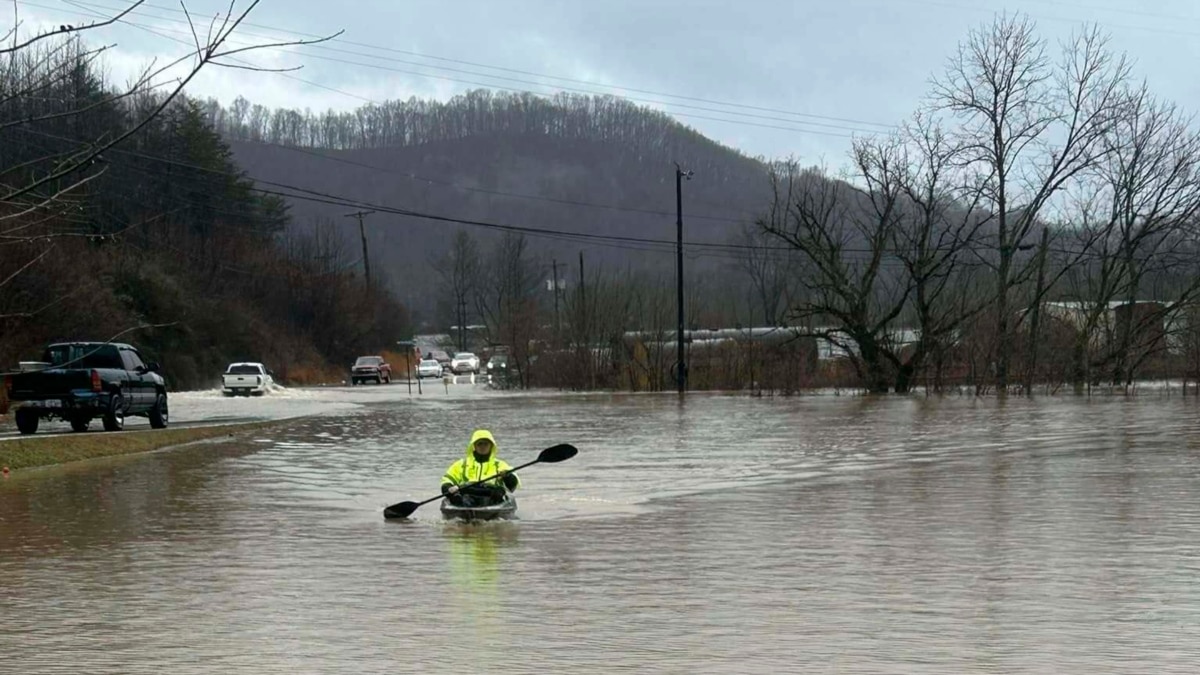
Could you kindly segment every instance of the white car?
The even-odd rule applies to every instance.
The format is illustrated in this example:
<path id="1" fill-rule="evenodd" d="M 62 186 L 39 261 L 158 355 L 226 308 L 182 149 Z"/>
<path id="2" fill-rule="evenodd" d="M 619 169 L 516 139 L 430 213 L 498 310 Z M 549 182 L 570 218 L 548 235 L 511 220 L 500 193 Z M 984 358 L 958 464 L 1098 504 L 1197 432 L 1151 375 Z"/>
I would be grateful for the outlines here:
<path id="1" fill-rule="evenodd" d="M 432 359 L 423 359 L 418 363 L 416 376 L 420 379 L 428 377 L 433 378 L 441 377 L 443 369 L 442 364 L 436 360 Z"/>
<path id="2" fill-rule="evenodd" d="M 261 396 L 274 385 L 273 374 L 262 363 L 254 362 L 237 362 L 229 365 L 222 377 L 222 393 L 226 396 L 240 395 L 245 396 Z"/>
<path id="3" fill-rule="evenodd" d="M 480 359 L 475 354 L 468 352 L 458 352 L 452 359 L 450 365 L 451 372 L 457 373 L 478 373 L 480 366 Z"/>

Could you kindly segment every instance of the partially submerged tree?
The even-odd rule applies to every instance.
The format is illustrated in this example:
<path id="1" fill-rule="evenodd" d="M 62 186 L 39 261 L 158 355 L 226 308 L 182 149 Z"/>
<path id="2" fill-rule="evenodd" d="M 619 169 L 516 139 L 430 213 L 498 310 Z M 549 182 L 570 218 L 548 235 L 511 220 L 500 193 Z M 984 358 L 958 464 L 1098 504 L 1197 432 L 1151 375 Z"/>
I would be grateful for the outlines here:
<path id="1" fill-rule="evenodd" d="M 881 142 L 859 139 L 853 144 L 854 175 L 864 187 L 833 179 L 821 171 L 801 171 L 792 161 L 776 167 L 772 173 L 773 200 L 766 216 L 759 221 L 763 230 L 801 252 L 806 262 L 798 282 L 805 290 L 805 299 L 791 307 L 791 318 L 802 326 L 801 334 L 826 340 L 845 350 L 870 392 L 885 392 L 890 389 L 896 357 L 892 332 L 911 291 L 910 283 L 895 271 L 891 247 L 902 215 L 900 201 L 903 192 L 900 180 L 903 159 L 900 146 L 892 139 Z"/>
<path id="2" fill-rule="evenodd" d="M 1001 16 L 989 26 L 972 31 L 933 88 L 933 108 L 959 123 L 956 134 L 962 150 L 962 162 L 975 180 L 982 197 L 980 207 L 993 217 L 995 257 L 984 257 L 995 273 L 994 296 L 997 343 L 995 358 L 995 378 L 998 391 L 1007 391 L 1014 340 L 1013 290 L 1034 275 L 1033 256 L 1018 258 L 1018 251 L 1032 247 L 1037 225 L 1057 195 L 1085 172 L 1097 165 L 1109 151 L 1103 140 L 1124 110 L 1123 88 L 1130 70 L 1126 59 L 1109 51 L 1106 38 L 1095 26 L 1078 33 L 1062 45 L 1059 57 L 1050 56 L 1046 43 L 1035 35 L 1034 25 L 1028 18 Z"/>
<path id="3" fill-rule="evenodd" d="M 1103 138 L 1105 153 L 1093 173 L 1087 200 L 1078 208 L 1079 222 L 1073 233 L 1081 240 L 1082 261 L 1068 275 L 1077 302 L 1080 327 L 1076 351 L 1078 383 L 1096 381 L 1095 369 L 1105 370 L 1113 385 L 1130 385 L 1138 364 L 1165 345 L 1162 327 L 1200 292 L 1200 275 L 1195 274 L 1196 251 L 1189 241 L 1200 211 L 1200 137 L 1174 105 L 1158 101 L 1143 86 L 1128 93 L 1126 105 Z"/>

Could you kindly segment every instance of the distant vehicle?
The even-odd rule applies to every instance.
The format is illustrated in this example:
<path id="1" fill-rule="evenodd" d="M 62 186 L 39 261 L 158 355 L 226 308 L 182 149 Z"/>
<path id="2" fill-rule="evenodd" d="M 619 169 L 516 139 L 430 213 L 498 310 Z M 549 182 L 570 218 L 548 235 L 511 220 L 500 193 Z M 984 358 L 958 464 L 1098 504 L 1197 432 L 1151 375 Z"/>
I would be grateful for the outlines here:
<path id="1" fill-rule="evenodd" d="M 489 374 L 497 374 L 507 370 L 508 358 L 506 354 L 496 354 L 490 358 L 486 366 L 487 370 Z"/>
<path id="2" fill-rule="evenodd" d="M 28 364 L 28 370 L 7 376 L 5 382 L 9 401 L 17 405 L 14 419 L 21 434 L 36 434 L 41 419 L 58 418 L 69 422 L 74 432 L 86 431 L 92 419 L 101 417 L 105 431 L 123 430 L 126 415 L 147 416 L 153 429 L 165 428 L 168 423 L 168 406 L 165 380 L 159 373 L 159 363 L 145 363 L 136 349 L 128 344 L 97 342 L 52 343 L 44 350 L 41 362 Z"/>
<path id="3" fill-rule="evenodd" d="M 381 356 L 359 356 L 351 370 L 351 383 L 355 385 L 372 380 L 379 384 L 391 383 L 391 367 Z"/>
<path id="4" fill-rule="evenodd" d="M 440 377 L 443 371 L 443 367 L 438 361 L 431 359 L 423 359 L 418 363 L 417 370 L 417 375 L 418 379 L 429 377 L 434 378 Z"/>
<path id="5" fill-rule="evenodd" d="M 471 352 L 458 352 L 452 359 L 450 363 L 450 370 L 455 373 L 478 373 L 480 368 L 480 358 Z"/>
<path id="6" fill-rule="evenodd" d="M 445 351 L 437 350 L 432 350 L 426 354 L 426 358 L 436 360 L 442 365 L 444 370 L 450 370 L 452 358 Z"/>
<path id="7" fill-rule="evenodd" d="M 222 377 L 222 393 L 226 396 L 261 396 L 274 385 L 273 373 L 261 363 L 255 362 L 237 362 L 229 365 Z"/>

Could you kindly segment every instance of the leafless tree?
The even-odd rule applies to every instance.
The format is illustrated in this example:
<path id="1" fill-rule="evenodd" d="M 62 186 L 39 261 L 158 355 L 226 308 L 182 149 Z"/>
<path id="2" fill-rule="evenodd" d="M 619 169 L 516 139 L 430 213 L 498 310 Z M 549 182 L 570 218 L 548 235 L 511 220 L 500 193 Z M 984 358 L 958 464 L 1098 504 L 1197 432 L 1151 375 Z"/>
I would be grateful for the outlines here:
<path id="1" fill-rule="evenodd" d="M 527 239 L 522 235 L 509 232 L 501 238 L 481 275 L 482 281 L 475 297 L 477 310 L 486 322 L 490 343 L 508 345 L 520 386 L 527 387 L 530 383 L 533 343 L 538 331 L 538 304 L 536 295 L 541 275 L 538 266 L 531 257 Z"/>
<path id="2" fill-rule="evenodd" d="M 445 292 L 449 294 L 449 298 L 458 328 L 458 349 L 464 351 L 468 349 L 466 342 L 466 328 L 469 318 L 469 309 L 473 309 L 473 300 L 478 293 L 482 266 L 477 241 L 469 232 L 460 229 L 455 234 L 449 251 L 435 263 L 434 267 L 443 281 Z"/>
<path id="3" fill-rule="evenodd" d="M 1113 385 L 1131 384 L 1137 364 L 1162 347 L 1163 333 L 1150 327 L 1162 325 L 1200 293 L 1200 280 L 1194 273 L 1195 253 L 1187 243 L 1190 229 L 1200 214 L 1200 137 L 1174 105 L 1158 101 L 1143 86 L 1129 93 L 1126 105 L 1103 138 L 1105 152 L 1095 171 L 1087 204 L 1079 210 L 1081 221 L 1077 236 L 1086 238 L 1084 260 L 1069 277 L 1080 303 L 1081 327 L 1077 351 L 1079 378 L 1091 382 L 1093 368 L 1108 368 Z M 1161 289 L 1164 294 L 1154 298 L 1158 303 L 1141 304 L 1149 276 L 1176 276 L 1179 281 Z M 1098 353 L 1088 355 L 1092 345 Z M 1123 320 L 1115 319 L 1119 309 Z"/>
<path id="4" fill-rule="evenodd" d="M 268 71 L 276 70 L 228 62 L 238 55 L 266 48 L 315 44 L 335 37 L 231 47 L 226 43 L 261 0 L 252 0 L 245 9 L 235 11 L 232 2 L 227 14 L 214 16 L 207 27 L 198 29 L 188 16 L 194 43 L 189 52 L 165 65 L 150 64 L 124 90 L 96 96 L 65 97 L 65 104 L 49 108 L 38 104 L 54 92 L 71 93 L 65 90 L 110 47 L 85 48 L 77 37 L 85 32 L 120 21 L 143 2 L 139 0 L 123 11 L 104 20 L 42 32 L 22 40 L 19 33 L 19 17 L 5 34 L 12 44 L 0 48 L 0 131 L 18 132 L 31 137 L 49 136 L 38 128 L 48 122 L 61 123 L 153 90 L 158 93 L 154 103 L 117 134 L 107 130 L 94 137 L 59 137 L 66 147 L 16 165 L 0 166 L 0 245 L 36 241 L 48 246 L 57 238 L 91 236 L 74 228 L 53 227 L 54 223 L 66 220 L 74 205 L 69 198 L 105 171 L 104 154 L 140 132 L 173 103 L 190 81 L 206 66 Z M 167 82 L 159 79 L 178 66 L 183 72 Z M 44 248 L 29 253 L 31 261 L 48 249 Z M 16 278 L 11 276 L 0 282 L 0 287 Z"/>
<path id="5" fill-rule="evenodd" d="M 964 149 L 935 120 L 918 113 L 901 133 L 904 150 L 899 181 L 904 198 L 903 214 L 893 232 L 893 242 L 897 257 L 903 264 L 911 289 L 911 315 L 916 337 L 908 353 L 897 361 L 896 391 L 908 391 L 915 376 L 931 355 L 938 361 L 965 322 L 986 309 L 988 303 L 973 293 L 971 253 L 979 244 L 979 232 L 989 220 L 978 211 L 983 191 L 956 171 Z M 939 368 L 935 387 L 940 388 Z"/>
<path id="6" fill-rule="evenodd" d="M 661 391 L 668 382 L 668 374 L 676 359 L 674 335 L 676 320 L 676 299 L 670 275 L 652 276 L 647 273 L 636 274 L 629 271 L 623 280 L 623 285 L 626 290 L 628 312 L 630 324 L 623 339 L 627 350 L 629 386 L 632 391 Z"/>
<path id="7" fill-rule="evenodd" d="M 995 379 L 999 391 L 1007 391 L 1013 336 L 1011 297 L 1014 287 L 1028 280 L 1033 273 L 1032 258 L 1018 259 L 1017 251 L 1030 245 L 1029 238 L 1055 196 L 1085 171 L 1095 166 L 1108 152 L 1103 140 L 1123 106 L 1122 87 L 1128 78 L 1129 66 L 1124 57 L 1112 54 L 1105 38 L 1095 27 L 1082 30 L 1061 46 L 1061 56 L 1053 59 L 1028 18 L 1002 16 L 988 26 L 972 31 L 933 86 L 933 107 L 958 121 L 964 162 L 973 171 L 984 198 L 981 205 L 994 217 L 996 255 L 994 259 L 996 332 Z"/>
<path id="8" fill-rule="evenodd" d="M 801 264 L 794 249 L 781 244 L 778 238 L 764 231 L 761 226 L 756 224 L 744 226 L 737 240 L 743 247 L 738 253 L 736 263 L 749 280 L 753 302 L 758 311 L 750 311 L 747 317 L 750 326 L 761 320 L 764 326 L 782 326 L 797 293 L 795 281 L 798 276 L 797 266 Z"/>
<path id="9" fill-rule="evenodd" d="M 792 308 L 792 319 L 806 327 L 802 334 L 830 341 L 844 348 L 866 386 L 873 392 L 889 392 L 896 358 L 893 342 L 894 322 L 903 310 L 913 287 L 900 275 L 894 273 L 896 260 L 891 252 L 901 217 L 903 151 L 896 138 L 880 140 L 856 139 L 853 149 L 853 178 L 861 181 L 862 187 L 832 178 L 822 171 L 801 171 L 790 161 L 772 171 L 774 198 L 767 215 L 758 222 L 765 231 L 799 251 L 806 261 L 799 280 L 806 297 Z"/>

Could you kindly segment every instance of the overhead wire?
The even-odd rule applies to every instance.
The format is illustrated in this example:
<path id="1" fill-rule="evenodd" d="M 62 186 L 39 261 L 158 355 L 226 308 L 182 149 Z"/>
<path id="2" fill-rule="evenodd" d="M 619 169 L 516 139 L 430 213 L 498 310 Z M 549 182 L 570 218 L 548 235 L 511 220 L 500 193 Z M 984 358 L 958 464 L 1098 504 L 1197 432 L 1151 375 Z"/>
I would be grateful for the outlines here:
<path id="1" fill-rule="evenodd" d="M 115 153 L 232 177 L 240 177 L 275 188 L 253 187 L 254 191 L 286 198 L 347 208 L 364 208 L 387 214 L 476 227 L 542 238 L 591 243 L 597 245 L 650 252 L 673 253 L 676 245 L 674 240 L 574 232 L 450 216 L 380 204 L 279 182 L 259 179 L 244 173 L 233 173 L 131 150 L 113 148 Z M 738 258 L 761 252 L 778 251 L 796 252 L 795 246 L 768 246 L 749 244 L 684 241 L 683 246 L 686 251 L 707 257 Z M 1084 257 L 1101 258 L 1104 254 L 1051 247 L 1048 252 L 1066 255 L 1080 255 Z M 873 257 L 878 252 L 869 248 L 840 247 L 840 253 Z M 882 251 L 884 265 L 904 264 L 897 251 Z M 963 250 L 994 254 L 998 249 L 994 246 L 972 247 L 964 246 Z M 72 140 L 67 137 L 24 129 L 20 130 L 25 132 L 65 140 Z M 1192 259 L 1186 252 L 1181 252 L 1182 260 Z"/>
<path id="2" fill-rule="evenodd" d="M 612 205 L 573 201 L 541 196 L 515 193 L 508 193 L 464 186 L 419 176 L 410 173 L 396 171 L 416 180 L 420 180 L 432 183 L 437 183 L 461 189 L 501 196 L 522 198 L 570 205 L 640 213 L 651 215 L 669 216 L 673 214 L 667 212 Z M 281 146 L 291 150 L 316 156 L 377 171 L 388 171 L 386 169 L 341 158 L 332 157 L 318 153 L 288 146 Z M 689 218 L 721 221 L 735 223 L 745 223 L 746 219 L 725 218 L 700 214 L 689 214 Z M 277 187 L 296 190 L 303 189 L 276 183 Z M 170 161 L 163 158 L 146 155 L 146 158 L 153 159 L 157 161 Z M 186 44 L 181 40 L 159 35 L 162 37 Z M 59 136 L 59 140 L 75 141 L 76 140 Z M 191 166 L 195 169 L 211 170 L 205 167 Z M 279 196 L 297 198 L 297 196 L 280 194 Z M 121 149 L 120 151 L 126 153 L 132 151 Z M 153 33 L 153 29 L 146 29 Z M 35 133 L 30 130 L 24 130 Z"/>
<path id="3" fill-rule="evenodd" d="M 255 188 L 259 192 L 287 198 L 314 201 L 353 208 L 370 208 L 398 215 L 447 222 L 499 229 L 537 236 L 561 239 L 603 241 L 622 244 L 635 250 L 660 251 L 667 247 L 674 248 L 675 241 L 570 232 L 501 224 L 453 217 L 373 204 L 336 195 L 332 195 L 294 186 L 247 177 L 257 182 L 277 187 L 290 192 L 284 192 Z M 671 215 L 665 212 L 555 199 L 539 196 L 481 190 L 500 195 L 552 201 L 571 205 L 604 208 L 661 215 Z M 764 248 L 759 246 L 711 243 L 687 242 L 685 246 L 692 249 L 740 250 Z M 382 168 L 310 152 L 315 155 L 362 166 L 377 171 L 387 171 Z M 747 222 L 743 220 L 727 219 L 700 215 L 689 215 L 689 218 L 702 218 L 735 222 Z M 136 153 L 146 158 L 158 161 L 174 161 L 141 153 Z M 208 171 L 216 170 L 190 164 L 190 168 Z M 717 254 L 711 253 L 689 253 L 692 256 L 713 256 Z M 852 251 L 846 248 L 846 252 L 872 253 L 868 250 Z M 442 182 L 453 187 L 468 189 L 464 186 Z M 781 250 L 794 250 L 793 247 L 772 247 Z M 412 176 L 415 180 L 433 180 Z M 127 153 L 132 152 L 122 149 L 118 152 Z M 173 162 L 188 167 L 187 163 Z"/>
<path id="4" fill-rule="evenodd" d="M 553 90 L 549 92 L 534 92 L 544 96 L 565 92 L 598 96 L 613 96 L 609 93 L 580 87 L 566 86 L 500 75 L 495 75 L 445 66 L 429 65 L 392 57 L 386 57 L 317 44 L 309 45 L 305 57 L 324 61 L 459 83 L 512 92 L 526 92 L 530 86 Z M 633 102 L 724 115 L 791 124 L 800 124 L 868 134 L 882 133 L 882 129 L 866 129 L 825 122 L 812 122 L 731 110 L 724 110 L 682 103 L 620 95 L 620 98 Z M 846 138 L 852 138 L 853 134 L 737 119 L 731 119 L 701 114 L 668 110 L 663 112 L 675 116 L 796 132 Z M 374 59 L 387 63 L 395 63 L 524 85 L 517 87 L 401 68 L 316 54 L 311 51 L 324 51 Z M 135 9 L 131 14 L 185 26 L 187 21 L 158 16 Z M 92 7 L 117 11 L 117 8 L 81 0 L 63 0 L 72 6 Z M 241 35 L 274 40 L 278 37 L 241 31 Z M 61 11 L 57 8 L 26 2 L 28 6 Z M 231 39 L 227 44 L 249 46 L 254 44 Z M 191 33 L 161 28 L 188 37 Z M 863 124 L 885 126 L 880 123 L 867 122 Z M 120 23 L 135 25 L 124 18 Z M 885 125 L 888 130 L 896 125 Z M 281 47 L 271 49 L 282 52 Z"/>
<path id="5" fill-rule="evenodd" d="M 872 126 L 888 129 L 895 128 L 895 124 L 788 110 L 665 92 L 620 85 L 607 84 L 595 81 L 554 75 L 461 59 L 428 54 L 363 42 L 354 41 L 339 37 L 330 42 L 365 48 L 387 53 L 399 54 L 436 61 L 530 76 L 545 79 L 650 95 L 685 100 L 726 107 L 788 115 L 796 117 L 831 121 L 864 126 Z M 243 25 L 306 38 L 317 38 L 321 35 L 243 21 Z M 86 0 L 63 0 L 69 4 L 97 7 L 113 11 L 118 9 Z M 180 15 L 187 15 L 182 9 L 146 3 L 141 6 Z M 162 20 L 183 23 L 180 19 L 172 19 L 147 13 L 140 8 L 130 13 Z M 376 55 L 337 49 L 323 44 L 322 49 L 381 59 L 386 59 Z M 438 67 L 422 63 L 392 59 L 397 62 L 431 68 Z M 491 77 L 488 73 L 461 72 Z"/>
<path id="6" fill-rule="evenodd" d="M 277 145 L 282 148 L 337 162 L 369 169 L 402 175 L 412 180 L 447 186 L 466 191 L 505 197 L 524 199 L 609 210 L 644 213 L 650 215 L 673 216 L 669 212 L 606 204 L 583 202 L 529 194 L 502 191 L 463 185 L 419 175 L 411 172 L 380 167 L 330 155 L 311 149 L 288 145 Z M 341 94 L 358 98 L 379 104 L 375 101 L 280 72 L 275 74 Z M 146 26 L 127 21 L 122 21 L 127 24 L 163 38 L 187 46 L 191 46 L 187 41 L 164 34 Z M 689 214 L 689 218 L 694 219 L 740 223 L 744 222 L 745 218 L 731 218 L 701 214 Z M 249 65 L 249 62 L 234 57 L 233 61 Z M 69 4 L 79 4 L 74 0 L 63 0 Z M 105 15 L 92 11 L 93 16 L 101 17 Z"/>
<path id="7" fill-rule="evenodd" d="M 346 208 L 369 209 L 385 214 L 477 227 L 490 230 L 515 233 L 534 237 L 587 243 L 620 249 L 672 254 L 677 244 L 674 240 L 575 232 L 450 216 L 380 204 L 279 182 L 259 179 L 244 173 L 233 173 L 141 152 L 114 148 L 115 153 L 232 177 L 240 177 L 277 188 L 252 187 L 253 191 L 285 198 Z M 769 246 L 749 244 L 684 241 L 684 250 L 698 257 L 735 259 L 765 252 L 797 252 L 794 246 Z M 1085 258 L 1099 259 L 1106 255 L 1101 252 L 1088 252 L 1049 246 L 1048 252 Z M 876 255 L 877 251 L 869 248 L 839 247 L 840 254 L 860 255 L 866 258 L 848 258 L 848 262 L 860 262 Z M 883 265 L 904 265 L 899 251 L 881 251 Z M 998 246 L 962 246 L 961 250 L 984 254 L 996 254 Z M 26 132 L 66 140 L 71 139 L 53 134 L 22 129 Z M 1188 262 L 1194 258 L 1187 252 L 1178 252 L 1179 261 Z M 135 163 L 127 166 L 136 170 L 152 171 Z M 966 266 L 989 266 L 991 262 L 981 261 Z M 1156 259 L 1167 259 L 1162 255 L 1154 255 Z"/>

